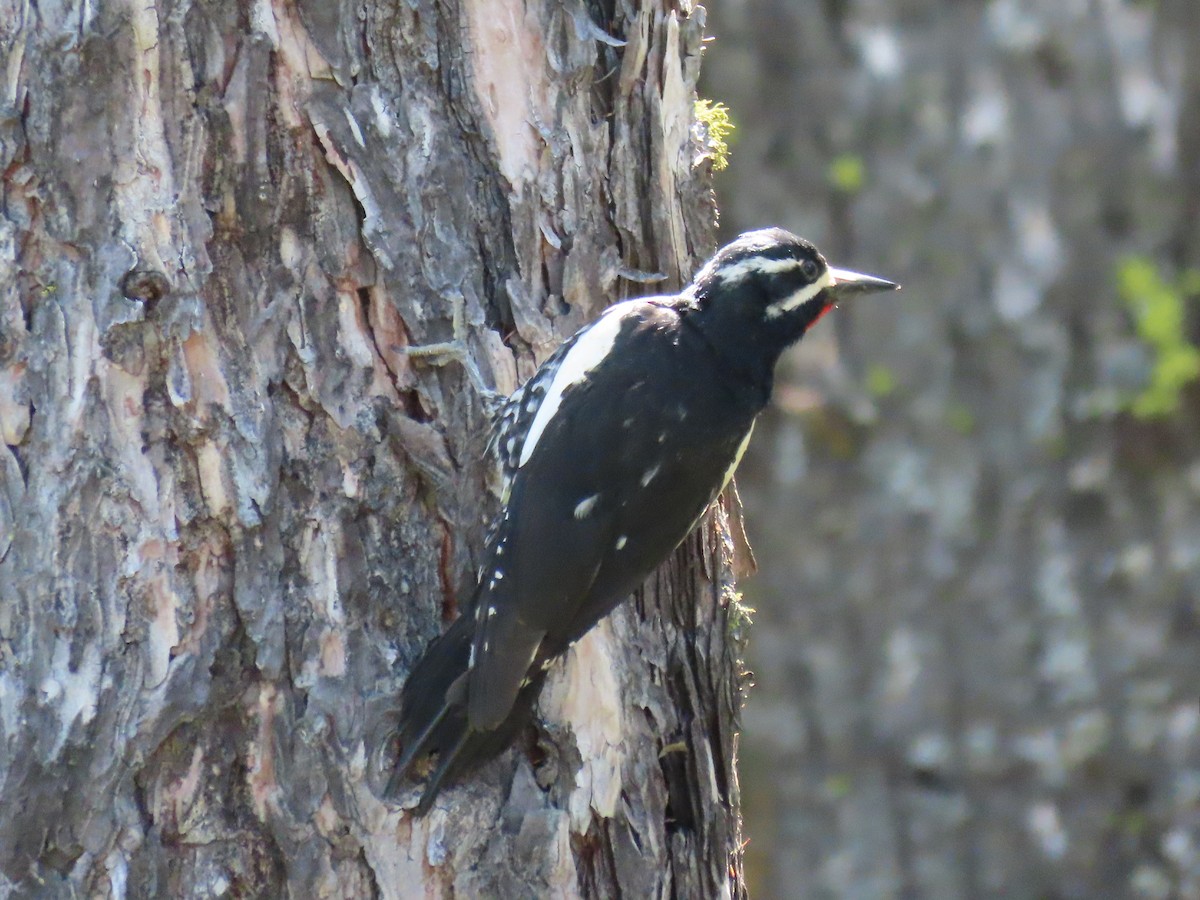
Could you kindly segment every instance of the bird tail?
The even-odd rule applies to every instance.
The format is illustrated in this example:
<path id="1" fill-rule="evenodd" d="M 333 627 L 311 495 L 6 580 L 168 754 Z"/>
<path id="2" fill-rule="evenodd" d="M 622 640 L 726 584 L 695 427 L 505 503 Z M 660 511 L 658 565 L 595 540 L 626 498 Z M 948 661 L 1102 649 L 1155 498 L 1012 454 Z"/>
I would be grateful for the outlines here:
<path id="1" fill-rule="evenodd" d="M 459 616 L 450 629 L 431 643 L 409 676 L 402 690 L 400 716 L 396 734 L 400 753 L 386 789 L 386 796 L 394 796 L 417 762 L 432 753 L 438 753 L 438 765 L 423 794 L 418 814 L 427 812 L 443 781 L 462 767 L 456 763 L 461 755 L 470 730 L 466 718 L 466 686 L 470 649 L 473 638 L 473 615 Z"/>
<path id="2" fill-rule="evenodd" d="M 416 810 L 418 816 L 426 815 L 442 788 L 500 753 L 509 745 L 517 730 L 527 721 L 544 679 L 540 671 L 522 688 L 510 714 L 493 729 L 477 730 L 470 727 L 467 714 L 469 661 L 475 626 L 474 616 L 469 609 L 441 636 L 432 642 L 409 676 L 402 690 L 399 722 L 396 733 L 400 753 L 385 790 L 386 797 L 395 797 L 418 762 L 435 753 L 438 757 L 436 767 L 429 777 Z"/>

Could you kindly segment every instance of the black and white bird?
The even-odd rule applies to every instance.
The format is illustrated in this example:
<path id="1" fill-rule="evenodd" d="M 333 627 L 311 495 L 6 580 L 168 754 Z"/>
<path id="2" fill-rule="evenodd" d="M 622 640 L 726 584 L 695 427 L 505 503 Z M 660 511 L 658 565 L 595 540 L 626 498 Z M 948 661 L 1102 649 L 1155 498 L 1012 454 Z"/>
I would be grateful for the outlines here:
<path id="1" fill-rule="evenodd" d="M 551 663 L 627 596 L 683 541 L 730 479 L 749 440 L 754 422 L 771 397 L 774 367 L 781 354 L 838 302 L 858 294 L 898 288 L 893 282 L 831 267 L 812 243 L 774 227 L 744 234 L 713 256 L 681 294 L 620 302 L 565 342 L 505 404 L 494 440 L 503 475 L 502 507 L 488 543 L 478 585 L 462 616 L 424 652 L 403 687 L 399 728 L 400 756 L 387 791 L 393 794 L 416 761 L 436 752 L 437 762 L 417 809 L 426 813 L 444 782 L 504 750 L 532 707 Z"/>

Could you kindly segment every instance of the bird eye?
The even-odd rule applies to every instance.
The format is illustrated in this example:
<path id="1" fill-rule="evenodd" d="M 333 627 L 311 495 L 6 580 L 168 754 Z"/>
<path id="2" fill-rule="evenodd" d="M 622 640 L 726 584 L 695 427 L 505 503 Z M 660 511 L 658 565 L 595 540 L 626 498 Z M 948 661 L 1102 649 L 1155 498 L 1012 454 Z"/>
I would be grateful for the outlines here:
<path id="1" fill-rule="evenodd" d="M 818 274 L 819 268 L 815 261 L 809 259 L 803 261 L 800 268 L 803 276 L 810 282 L 815 280 Z"/>

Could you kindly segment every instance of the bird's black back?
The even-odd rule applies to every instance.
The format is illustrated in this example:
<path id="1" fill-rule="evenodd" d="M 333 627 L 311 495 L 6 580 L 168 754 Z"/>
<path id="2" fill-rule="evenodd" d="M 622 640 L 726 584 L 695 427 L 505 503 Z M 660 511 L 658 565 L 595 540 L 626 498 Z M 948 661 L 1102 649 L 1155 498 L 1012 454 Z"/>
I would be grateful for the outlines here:
<path id="1" fill-rule="evenodd" d="M 730 477 L 756 418 L 770 397 L 774 366 L 782 352 L 843 295 L 897 287 L 881 279 L 829 267 L 813 245 L 777 228 L 745 234 L 712 258 L 682 295 L 621 303 L 567 341 L 507 403 L 494 444 L 504 477 L 503 509 L 491 533 L 479 584 L 465 614 L 426 653 L 404 686 L 400 730 L 404 750 L 395 781 L 420 754 L 439 752 L 438 768 L 428 782 L 421 806 L 426 809 L 444 779 L 501 749 L 536 698 L 548 664 L 629 594 L 685 537 Z"/>

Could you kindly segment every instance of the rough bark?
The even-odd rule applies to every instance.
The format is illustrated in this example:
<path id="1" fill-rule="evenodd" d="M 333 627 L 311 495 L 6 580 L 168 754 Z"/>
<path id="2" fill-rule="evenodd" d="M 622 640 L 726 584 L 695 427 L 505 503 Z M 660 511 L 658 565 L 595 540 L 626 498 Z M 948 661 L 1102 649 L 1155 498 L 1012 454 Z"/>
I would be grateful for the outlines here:
<path id="1" fill-rule="evenodd" d="M 1194 385 L 1168 419 L 1149 423 L 1129 414 L 1126 400 L 1145 384 L 1152 360 L 1115 288 L 1123 255 L 1148 257 L 1168 280 L 1200 261 L 1200 4 L 1186 0 L 1156 2 L 807 3 L 714 3 L 704 93 L 728 103 L 739 126 L 729 177 L 716 186 L 728 229 L 781 223 L 811 237 L 836 261 L 903 281 L 896 297 L 841 309 L 804 341 L 741 470 L 747 518 L 763 574 L 746 586 L 758 614 L 747 656 L 757 682 L 747 709 L 743 777 L 752 889 L 769 897 L 1200 897 L 1200 394 Z M 1193 343 L 1200 335 L 1193 297 L 1187 325 Z"/>
<path id="2" fill-rule="evenodd" d="M 0 243 L 0 894 L 59 896 L 736 896 L 742 893 L 732 725 L 739 696 L 727 529 L 709 522 L 627 607 L 580 645 L 547 688 L 539 728 L 418 821 L 377 799 L 389 720 L 408 665 L 454 614 L 494 506 L 482 402 L 454 353 L 414 357 L 405 348 L 450 341 L 488 380 L 507 392 L 563 337 L 618 299 L 680 284 L 712 246 L 713 211 L 691 119 L 704 12 L 667 0 L 592 2 L 429 0 L 384 4 L 140 0 L 135 3 L 19 3 L 1 24 L 0 159 L 4 193 Z"/>

